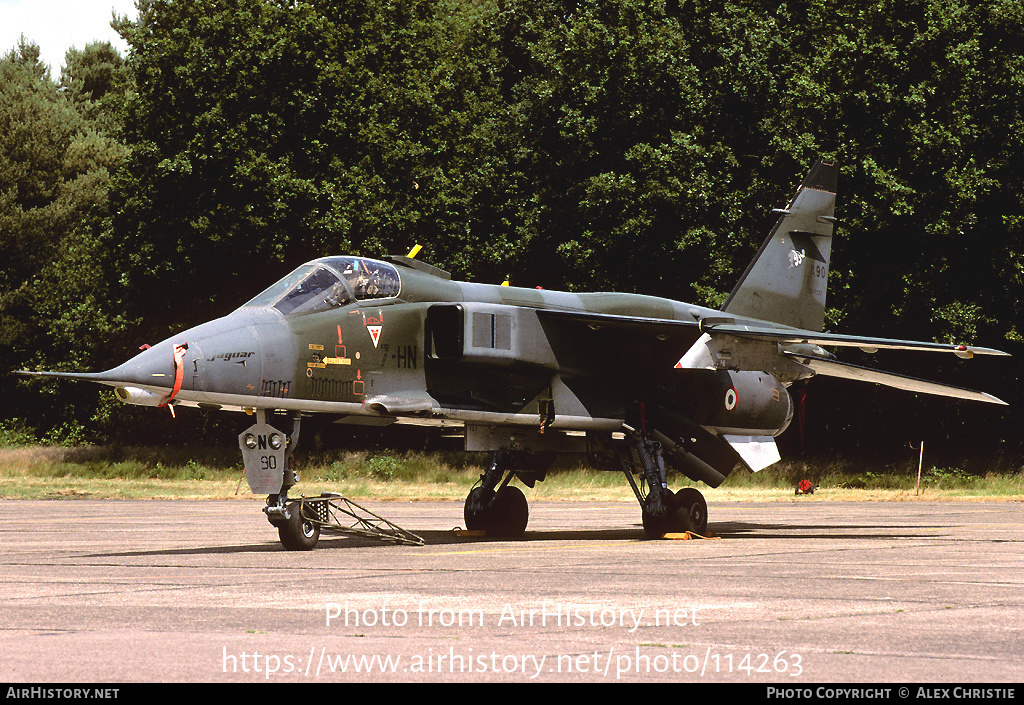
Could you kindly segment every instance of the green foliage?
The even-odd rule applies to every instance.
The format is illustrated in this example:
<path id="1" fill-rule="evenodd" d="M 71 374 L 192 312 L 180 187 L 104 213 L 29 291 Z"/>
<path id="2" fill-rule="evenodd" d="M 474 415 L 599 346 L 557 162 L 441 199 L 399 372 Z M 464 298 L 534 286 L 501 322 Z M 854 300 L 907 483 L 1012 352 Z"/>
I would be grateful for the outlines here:
<path id="1" fill-rule="evenodd" d="M 113 133 L 120 127 L 119 113 L 127 93 L 131 86 L 131 79 L 123 58 L 109 42 L 89 42 L 83 50 L 72 48 L 67 51 L 61 73 L 59 91 L 74 103 L 78 111 L 90 121 L 102 126 L 105 131 Z"/>
<path id="2" fill-rule="evenodd" d="M 0 448 L 5 448 L 34 445 L 38 442 L 35 435 L 23 420 L 15 418 L 16 419 L 0 420 Z"/>
<path id="3" fill-rule="evenodd" d="M 953 467 L 943 468 L 933 467 L 922 475 L 922 484 L 940 489 L 960 489 L 969 486 L 981 478 L 973 475 L 965 469 L 960 467 Z"/>
<path id="4" fill-rule="evenodd" d="M 97 108 L 86 110 L 74 91 L 60 90 L 38 60 L 38 46 L 24 41 L 0 60 L 0 246 L 5 256 L 0 273 L 0 365 L 6 370 L 37 366 L 67 369 L 94 367 L 104 356 L 96 341 L 107 340 L 120 325 L 119 316 L 106 306 L 106 275 L 100 265 L 104 258 L 98 238 L 107 209 L 107 183 L 127 152 L 107 130 L 117 122 L 113 115 Z M 85 426 L 96 397 L 94 390 L 57 395 L 54 385 L 30 390 L 6 375 L 0 378 L 0 395 L 11 402 L 5 413 L 20 415 L 49 439 L 64 443 L 82 442 L 93 435 Z"/>
<path id="5" fill-rule="evenodd" d="M 3 472 L 15 477 L 20 475 L 39 478 L 56 478 L 183 481 L 214 480 L 239 480 L 241 473 L 236 453 L 186 447 L 155 447 L 75 445 L 41 447 L 37 446 L 9 450 L 0 458 Z M 0 449 L 8 447 L 0 442 Z"/>
<path id="6" fill-rule="evenodd" d="M 96 496 L 124 496 L 124 481 L 156 481 L 133 491 L 144 496 L 207 496 L 224 492 L 225 483 L 232 494 L 241 481 L 241 493 L 247 494 L 235 453 L 192 447 L 161 447 L 85 446 L 70 448 L 0 448 L 0 473 L 9 496 L 61 496 L 67 493 Z M 385 456 L 347 451 L 303 456 L 298 461 L 303 483 L 309 491 L 343 491 L 348 497 L 381 496 L 461 498 L 489 461 L 489 457 L 477 457 L 478 465 L 465 464 L 467 454 L 413 452 Z M 912 499 L 916 492 L 916 469 L 893 468 L 831 458 L 824 461 L 783 462 L 769 470 L 755 474 L 736 472 L 712 495 L 721 492 L 725 497 L 750 490 L 763 499 L 791 498 L 800 479 L 809 479 L 817 488 L 814 500 L 855 499 L 862 490 L 865 498 Z M 923 478 L 920 497 L 926 500 L 940 496 L 1019 497 L 1024 493 L 1024 479 L 1019 462 L 1010 464 L 978 456 L 974 462 L 984 468 L 976 475 L 960 465 L 930 469 Z M 631 501 L 632 496 L 617 472 L 599 472 L 582 464 L 552 468 L 546 480 L 532 489 L 536 497 L 560 499 L 598 498 Z M 673 486 L 691 483 L 680 477 L 669 477 Z"/>

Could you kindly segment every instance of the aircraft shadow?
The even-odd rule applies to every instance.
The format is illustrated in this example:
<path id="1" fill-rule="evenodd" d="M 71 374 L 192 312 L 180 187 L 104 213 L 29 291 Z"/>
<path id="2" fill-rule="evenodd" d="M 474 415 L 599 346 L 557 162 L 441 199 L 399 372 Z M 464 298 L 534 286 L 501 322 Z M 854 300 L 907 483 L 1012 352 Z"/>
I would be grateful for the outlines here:
<path id="1" fill-rule="evenodd" d="M 948 526 L 930 525 L 898 526 L 888 525 L 810 525 L 734 522 L 711 523 L 709 533 L 720 539 L 747 540 L 790 539 L 796 540 L 821 539 L 849 541 L 852 537 L 862 540 L 886 540 L 916 538 L 942 538 L 948 534 L 937 534 L 934 529 L 952 529 Z M 576 529 L 527 531 L 523 537 L 515 539 L 481 536 L 463 536 L 452 530 L 419 531 L 417 535 L 423 539 L 426 546 L 481 546 L 503 544 L 517 545 L 555 541 L 647 541 L 640 523 L 633 527 L 609 529 Z M 280 543 L 268 536 L 267 540 L 258 543 L 154 550 L 134 550 L 94 553 L 81 556 L 88 558 L 102 557 L 191 556 L 286 552 Z M 400 547 L 402 544 L 375 538 L 324 531 L 314 551 L 379 547 Z M 406 548 L 419 548 L 407 544 Z"/>
<path id="2" fill-rule="evenodd" d="M 514 544 L 561 540 L 593 540 L 598 541 L 621 540 L 639 540 L 644 538 L 642 528 L 633 529 L 612 529 L 549 531 L 527 531 L 526 535 L 519 539 L 479 536 L 461 536 L 450 530 L 419 531 L 417 535 L 424 540 L 425 546 L 468 545 L 479 545 L 509 543 Z M 83 558 L 105 557 L 110 558 L 124 557 L 206 555 L 286 552 L 279 542 L 268 535 L 267 541 L 258 543 L 155 550 L 132 550 L 84 554 Z M 401 547 L 403 544 L 375 538 L 324 531 L 313 552 L 323 549 L 352 549 L 372 547 Z M 419 546 L 404 544 L 407 548 L 419 548 Z"/>

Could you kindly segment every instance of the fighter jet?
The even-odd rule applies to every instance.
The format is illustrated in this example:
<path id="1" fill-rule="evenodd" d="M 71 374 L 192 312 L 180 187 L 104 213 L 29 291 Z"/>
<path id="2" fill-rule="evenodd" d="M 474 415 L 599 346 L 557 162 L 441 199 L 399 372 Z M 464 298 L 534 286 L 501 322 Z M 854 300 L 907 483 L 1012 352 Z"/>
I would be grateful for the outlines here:
<path id="1" fill-rule="evenodd" d="M 652 538 L 671 532 L 707 533 L 707 504 L 697 488 L 669 489 L 665 467 L 716 488 L 737 466 L 756 473 L 780 459 L 774 439 L 789 426 L 795 410 L 789 387 L 818 374 L 881 384 L 914 392 L 1003 405 L 1003 401 L 984 393 L 840 362 L 827 348 L 891 349 L 951 353 L 962 358 L 1006 354 L 989 348 L 823 333 L 838 168 L 822 161 L 813 167 L 720 310 L 638 294 L 564 292 L 453 281 L 449 273 L 409 255 L 383 257 L 331 256 L 305 263 L 230 314 L 185 331 L 147 349 L 119 367 L 100 373 L 24 372 L 111 385 L 119 399 L 130 404 L 233 410 L 255 415 L 256 422 L 238 437 L 251 491 L 268 496 L 265 513 L 287 549 L 308 550 L 316 544 L 323 519 L 287 495 L 298 481 L 291 462 L 303 415 L 326 414 L 340 422 L 381 425 L 407 423 L 462 426 L 467 451 L 492 451 L 494 459 L 465 499 L 466 528 L 513 538 L 524 533 L 530 510 L 514 478 L 532 488 L 557 452 L 586 454 L 595 468 L 623 472 L 640 505 L 644 531 Z M 290 432 L 272 425 L 283 417 L 292 419 Z"/>

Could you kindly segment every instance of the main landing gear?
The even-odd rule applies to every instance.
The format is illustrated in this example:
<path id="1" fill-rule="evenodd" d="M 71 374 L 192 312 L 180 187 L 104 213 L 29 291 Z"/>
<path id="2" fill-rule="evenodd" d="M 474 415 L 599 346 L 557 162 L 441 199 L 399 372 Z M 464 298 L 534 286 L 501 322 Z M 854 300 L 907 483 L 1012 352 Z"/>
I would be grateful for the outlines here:
<path id="1" fill-rule="evenodd" d="M 640 467 L 636 474 L 641 475 L 647 490 L 645 495 L 634 481 L 632 463 L 619 459 L 623 471 L 641 506 L 643 528 L 648 538 L 660 538 L 666 534 L 690 532 L 700 536 L 707 536 L 707 505 L 703 496 L 697 489 L 690 487 L 674 492 L 667 487 L 665 467 L 661 444 L 630 430 L 626 437 L 638 460 Z"/>
<path id="2" fill-rule="evenodd" d="M 661 444 L 627 428 L 626 440 L 632 452 L 627 460 L 623 447 L 614 448 L 617 465 L 625 475 L 641 507 L 644 532 L 650 538 L 660 538 L 669 533 L 691 533 L 700 536 L 707 536 L 707 504 L 701 492 L 691 486 L 674 492 L 667 487 L 665 465 Z M 529 510 L 525 496 L 519 488 L 508 484 L 515 475 L 529 487 L 545 476 L 543 472 L 527 472 L 516 467 L 523 464 L 523 455 L 507 450 L 497 450 L 488 469 L 481 476 L 479 484 L 471 490 L 465 502 L 464 517 L 467 530 L 484 530 L 490 536 L 513 538 L 522 536 L 528 522 Z M 612 457 L 603 451 L 611 449 L 599 442 L 591 457 L 592 461 L 611 469 L 606 463 Z M 634 479 L 635 474 L 642 478 L 640 487 Z"/>
<path id="3" fill-rule="evenodd" d="M 464 513 L 465 524 L 468 530 L 481 530 L 492 536 L 515 538 L 523 535 L 528 522 L 529 513 L 528 504 L 524 494 L 519 488 L 508 484 L 517 473 L 513 466 L 512 452 L 499 449 L 495 454 L 490 465 L 480 479 L 480 484 L 472 489 L 466 499 Z M 531 487 L 540 477 L 519 472 L 519 477 Z"/>

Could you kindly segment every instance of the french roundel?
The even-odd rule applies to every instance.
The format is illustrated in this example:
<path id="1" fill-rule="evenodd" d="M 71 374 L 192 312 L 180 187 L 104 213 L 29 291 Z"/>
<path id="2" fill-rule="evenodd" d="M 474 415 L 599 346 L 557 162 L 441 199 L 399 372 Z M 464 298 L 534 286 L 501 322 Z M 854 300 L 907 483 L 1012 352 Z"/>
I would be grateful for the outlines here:
<path id="1" fill-rule="evenodd" d="M 726 391 L 724 399 L 724 406 L 726 411 L 730 412 L 734 410 L 738 403 L 738 395 L 735 388 L 731 387 Z"/>

